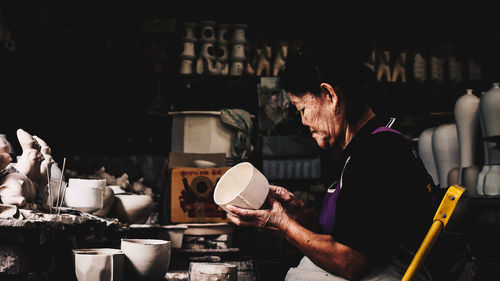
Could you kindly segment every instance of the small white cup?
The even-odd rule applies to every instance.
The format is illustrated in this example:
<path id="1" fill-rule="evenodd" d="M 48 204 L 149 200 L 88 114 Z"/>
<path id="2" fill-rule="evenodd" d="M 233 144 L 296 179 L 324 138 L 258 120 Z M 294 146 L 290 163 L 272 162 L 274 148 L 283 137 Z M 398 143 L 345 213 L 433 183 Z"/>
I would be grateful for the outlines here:
<path id="1" fill-rule="evenodd" d="M 229 204 L 239 207 L 249 209 L 259 209 L 264 203 L 267 197 L 269 190 L 269 182 L 265 176 L 249 162 L 242 162 L 225 172 L 215 187 L 214 196 L 214 201 L 217 204 L 227 212 L 229 212 L 226 207 Z"/>

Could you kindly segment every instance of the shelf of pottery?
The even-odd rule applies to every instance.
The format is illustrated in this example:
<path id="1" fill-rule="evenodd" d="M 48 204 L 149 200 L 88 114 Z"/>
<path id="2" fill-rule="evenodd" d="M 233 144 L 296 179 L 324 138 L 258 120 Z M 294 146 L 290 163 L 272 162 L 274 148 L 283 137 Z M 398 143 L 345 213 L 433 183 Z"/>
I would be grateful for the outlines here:
<path id="1" fill-rule="evenodd" d="M 180 66 L 179 73 L 187 75 L 199 75 L 240 76 L 244 75 L 253 76 L 277 76 L 278 73 L 286 58 L 288 49 L 288 44 L 286 40 L 282 40 L 275 44 L 276 51 L 273 52 L 273 44 L 269 43 L 260 44 L 251 49 L 249 42 L 246 37 L 247 24 L 218 24 L 214 21 L 202 21 L 198 23 L 192 22 L 185 22 L 182 40 L 182 51 L 180 55 Z M 198 38 L 195 34 L 199 34 Z"/>
<path id="2" fill-rule="evenodd" d="M 476 196 L 491 197 L 500 195 L 500 92 L 499 83 L 493 83 L 491 89 L 484 91 L 479 95 L 472 89 L 467 89 L 465 93 L 456 100 L 454 110 L 455 122 L 443 124 L 438 126 L 428 128 L 421 132 L 418 143 L 418 152 L 426 168 L 436 182 L 442 189 L 454 184 L 459 184 L 466 187 L 468 196 Z"/>

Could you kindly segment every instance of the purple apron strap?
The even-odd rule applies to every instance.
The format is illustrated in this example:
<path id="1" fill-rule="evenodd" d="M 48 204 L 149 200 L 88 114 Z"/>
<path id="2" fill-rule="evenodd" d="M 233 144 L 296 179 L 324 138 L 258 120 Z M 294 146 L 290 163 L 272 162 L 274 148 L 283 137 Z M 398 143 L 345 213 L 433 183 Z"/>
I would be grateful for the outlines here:
<path id="1" fill-rule="evenodd" d="M 321 227 L 322 225 L 322 230 L 323 234 L 330 234 L 333 232 L 335 221 L 336 207 L 336 203 L 341 187 L 340 185 L 341 181 L 339 180 L 336 186 L 335 191 L 331 192 L 328 192 L 325 196 L 323 201 L 323 205 L 319 220 Z M 388 127 L 382 126 L 374 130 L 371 134 L 375 134 L 383 132 L 391 132 L 401 135 L 403 134 L 398 131 Z M 343 175 L 343 169 L 342 172 Z"/>

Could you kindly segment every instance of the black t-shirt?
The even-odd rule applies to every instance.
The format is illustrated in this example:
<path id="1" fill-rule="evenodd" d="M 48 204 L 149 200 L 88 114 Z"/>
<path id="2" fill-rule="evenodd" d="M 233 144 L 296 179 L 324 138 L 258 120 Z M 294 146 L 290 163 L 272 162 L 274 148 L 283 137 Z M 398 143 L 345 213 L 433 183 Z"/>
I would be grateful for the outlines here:
<path id="1" fill-rule="evenodd" d="M 403 245 L 415 253 L 431 225 L 434 211 L 428 180 L 406 138 L 394 132 L 383 132 L 372 134 L 375 129 L 386 125 L 387 120 L 376 117 L 371 120 L 358 132 L 345 149 L 346 157 L 350 157 L 343 173 L 342 182 L 336 205 L 336 217 L 332 235 L 333 239 L 356 250 L 373 259 L 375 263 L 382 264 L 390 260 L 395 250 L 399 245 Z"/>

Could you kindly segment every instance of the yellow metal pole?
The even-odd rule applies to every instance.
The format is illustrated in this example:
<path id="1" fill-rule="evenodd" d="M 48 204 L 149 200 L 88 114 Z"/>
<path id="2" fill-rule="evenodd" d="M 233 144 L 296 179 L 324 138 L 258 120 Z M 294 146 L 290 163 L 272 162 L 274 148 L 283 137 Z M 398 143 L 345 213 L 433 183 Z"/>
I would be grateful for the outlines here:
<path id="1" fill-rule="evenodd" d="M 442 200 L 433 219 L 433 222 L 428 232 L 409 266 L 406 271 L 401 281 L 410 281 L 422 265 L 424 260 L 434 244 L 442 230 L 445 228 L 454 210 L 459 199 L 465 190 L 466 189 L 458 185 L 454 185 L 449 187 Z"/>
<path id="2" fill-rule="evenodd" d="M 420 268 L 423 263 L 423 261 L 426 257 L 429 252 L 437 239 L 443 227 L 443 223 L 439 220 L 433 222 L 430 229 L 425 237 L 416 254 L 414 258 L 409 266 L 402 279 L 402 281 L 410 281 L 414 275 Z"/>

